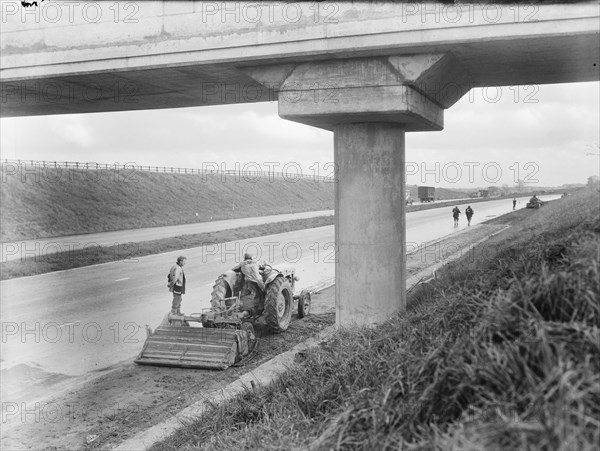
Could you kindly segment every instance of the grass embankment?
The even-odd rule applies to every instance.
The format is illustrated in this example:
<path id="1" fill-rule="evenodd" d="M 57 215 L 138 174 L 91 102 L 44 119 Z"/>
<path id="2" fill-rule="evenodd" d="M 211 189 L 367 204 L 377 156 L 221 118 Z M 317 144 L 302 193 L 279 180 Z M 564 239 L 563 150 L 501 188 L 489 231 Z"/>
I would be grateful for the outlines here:
<path id="1" fill-rule="evenodd" d="M 438 278 L 411 296 L 408 311 L 373 329 L 338 330 L 333 340 L 310 352 L 272 386 L 251 391 L 233 401 L 214 408 L 199 421 L 154 449 L 175 449 L 184 442 L 188 448 L 214 450 L 245 449 L 395 449 L 445 450 L 458 449 L 521 450 L 595 450 L 600 438 L 600 273 L 599 269 L 600 225 L 598 193 L 568 197 L 538 210 L 524 210 L 508 216 L 522 221 L 447 267 Z"/>
<path id="2" fill-rule="evenodd" d="M 221 231 L 187 235 L 182 235 L 174 237 L 136 243 L 126 243 L 115 246 L 100 247 L 100 246 L 26 258 L 2 263 L 0 271 L 0 280 L 41 274 L 56 271 L 70 269 L 98 264 L 137 258 L 149 255 L 190 248 L 287 232 L 330 225 L 334 223 L 334 216 L 321 216 L 312 218 L 301 219 L 230 229 Z"/>
<path id="3" fill-rule="evenodd" d="M 257 180 L 229 175 L 223 179 L 218 175 L 207 176 L 133 171 L 55 169 L 27 168 L 27 172 L 13 174 L 3 167 L 2 175 L 0 236 L 3 242 L 148 227 L 174 225 L 227 219 L 334 209 L 334 183 L 308 179 L 261 178 Z"/>

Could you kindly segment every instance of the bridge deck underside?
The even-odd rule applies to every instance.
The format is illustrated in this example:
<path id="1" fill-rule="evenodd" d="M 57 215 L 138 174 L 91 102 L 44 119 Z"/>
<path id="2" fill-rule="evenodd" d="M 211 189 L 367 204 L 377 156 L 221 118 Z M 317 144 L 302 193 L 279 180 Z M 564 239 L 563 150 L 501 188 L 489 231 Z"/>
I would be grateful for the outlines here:
<path id="1" fill-rule="evenodd" d="M 278 100 L 277 85 L 260 84 L 245 73 L 244 68 L 281 65 L 282 69 L 310 61 L 408 54 L 430 54 L 451 53 L 467 74 L 458 80 L 448 79 L 441 84 L 436 82 L 424 89 L 435 98 L 435 90 L 452 90 L 456 84 L 472 87 L 480 86 L 538 84 L 590 81 L 598 80 L 599 38 L 598 32 L 587 34 L 501 40 L 497 39 L 448 45 L 420 45 L 414 48 L 387 47 L 374 49 L 299 55 L 293 54 L 270 57 L 215 63 L 202 60 L 200 54 L 190 53 L 187 61 L 175 63 L 161 63 L 165 58 L 160 55 L 125 59 L 104 70 L 87 70 L 89 62 L 57 64 L 47 69 L 48 75 L 12 78 L 4 77 L 0 83 L 3 93 L 1 117 L 138 110 L 274 101 Z"/>

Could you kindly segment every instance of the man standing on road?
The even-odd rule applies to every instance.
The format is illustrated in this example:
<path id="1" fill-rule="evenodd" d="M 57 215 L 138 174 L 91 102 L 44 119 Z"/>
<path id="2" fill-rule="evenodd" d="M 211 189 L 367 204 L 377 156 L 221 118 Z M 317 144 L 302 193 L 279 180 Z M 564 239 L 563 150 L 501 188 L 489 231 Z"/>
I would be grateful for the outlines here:
<path id="1" fill-rule="evenodd" d="M 513 198 L 513 202 L 512 200 L 513 206 L 513 210 L 515 210 L 517 202 L 516 198 Z"/>
<path id="2" fill-rule="evenodd" d="M 183 268 L 186 261 L 186 257 L 182 256 L 178 257 L 175 265 L 173 265 L 169 273 L 168 287 L 169 291 L 173 293 L 173 296 L 171 312 L 173 314 L 181 314 L 180 308 L 182 300 L 182 295 L 185 294 L 185 286 L 186 280 Z"/>
<path id="3" fill-rule="evenodd" d="M 474 211 L 469 205 L 465 211 L 468 223 L 468 226 L 470 226 L 471 219 L 474 213 Z"/>
<path id="4" fill-rule="evenodd" d="M 452 210 L 454 221 L 454 226 L 457 227 L 458 227 L 459 216 L 461 213 L 461 212 L 456 205 Z"/>

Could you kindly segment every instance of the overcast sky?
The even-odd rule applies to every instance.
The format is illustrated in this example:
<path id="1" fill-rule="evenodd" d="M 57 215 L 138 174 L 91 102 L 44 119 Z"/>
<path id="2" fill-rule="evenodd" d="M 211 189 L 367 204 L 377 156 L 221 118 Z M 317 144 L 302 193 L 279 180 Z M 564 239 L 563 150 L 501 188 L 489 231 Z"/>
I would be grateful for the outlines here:
<path id="1" fill-rule="evenodd" d="M 236 169 L 236 163 L 242 168 L 268 170 L 276 162 L 293 172 L 299 168 L 307 174 L 331 175 L 333 159 L 333 133 L 280 119 L 277 114 L 277 102 L 269 103 L 115 113 L 105 113 L 0 119 L 2 158 L 15 159 L 56 160 L 201 168 L 203 164 Z M 406 140 L 407 183 L 448 187 L 514 186 L 518 177 L 535 186 L 554 186 L 569 183 L 585 183 L 590 175 L 599 175 L 600 95 L 599 82 L 475 89 L 445 112 L 445 129 L 441 132 L 408 133 Z"/>

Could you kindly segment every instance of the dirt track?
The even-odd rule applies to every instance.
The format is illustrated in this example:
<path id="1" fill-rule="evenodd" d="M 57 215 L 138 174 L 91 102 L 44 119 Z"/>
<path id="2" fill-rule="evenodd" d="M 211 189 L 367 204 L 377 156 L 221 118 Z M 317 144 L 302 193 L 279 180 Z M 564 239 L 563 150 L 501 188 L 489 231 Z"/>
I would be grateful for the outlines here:
<path id="1" fill-rule="evenodd" d="M 263 328 L 257 326 L 257 333 L 261 338 L 258 352 L 255 358 L 244 367 L 217 371 L 139 366 L 130 361 L 117 366 L 113 370 L 51 400 L 19 407 L 18 412 L 8 415 L 3 410 L 2 449 L 108 449 L 139 432 L 166 419 L 182 409 L 202 399 L 204 393 L 222 388 L 236 379 L 243 373 L 250 371 L 274 356 L 315 335 L 335 321 L 334 304 L 334 286 L 313 296 L 312 314 L 300 320 L 295 315 L 290 327 L 285 333 L 277 335 L 264 334 Z M 407 257 L 408 275 L 413 275 L 443 258 L 447 258 L 448 251 L 460 249 L 497 230 L 498 226 L 483 225 L 463 233 L 455 234 L 433 246 L 426 252 L 417 252 Z"/>

